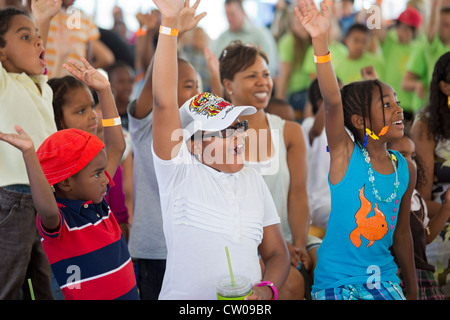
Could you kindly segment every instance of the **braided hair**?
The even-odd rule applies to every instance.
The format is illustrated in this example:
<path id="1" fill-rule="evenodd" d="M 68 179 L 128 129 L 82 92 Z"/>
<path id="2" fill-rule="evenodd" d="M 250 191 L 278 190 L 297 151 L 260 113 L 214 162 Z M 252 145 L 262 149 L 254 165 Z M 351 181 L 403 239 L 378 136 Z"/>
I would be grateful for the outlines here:
<path id="1" fill-rule="evenodd" d="M 48 81 L 49 86 L 53 89 L 53 101 L 52 101 L 54 112 L 54 117 L 56 125 L 58 130 L 62 130 L 63 111 L 62 110 L 63 106 L 67 103 L 66 98 L 68 93 L 75 89 L 82 88 L 88 88 L 86 84 L 74 77 L 70 75 L 59 78 L 53 78 Z"/>
<path id="2" fill-rule="evenodd" d="M 378 80 L 365 80 L 363 81 L 358 81 L 347 84 L 341 90 L 341 94 L 344 116 L 344 123 L 348 130 L 353 134 L 355 141 L 359 141 L 362 145 L 364 141 L 364 134 L 362 137 L 359 130 L 352 124 L 351 117 L 355 114 L 360 115 L 363 119 L 364 129 L 368 128 L 372 131 L 372 119 L 371 115 L 372 101 L 372 93 L 375 88 L 378 89 L 381 100 L 381 110 L 383 114 L 383 122 L 385 126 L 384 104 L 382 90 L 382 82 Z M 366 116 L 369 120 L 368 126 L 366 123 Z"/>

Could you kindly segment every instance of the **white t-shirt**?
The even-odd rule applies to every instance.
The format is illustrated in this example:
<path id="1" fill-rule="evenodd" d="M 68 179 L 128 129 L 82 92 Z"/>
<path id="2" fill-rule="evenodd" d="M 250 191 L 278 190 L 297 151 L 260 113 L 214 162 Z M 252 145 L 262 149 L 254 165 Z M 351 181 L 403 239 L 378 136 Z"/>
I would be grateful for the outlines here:
<path id="1" fill-rule="evenodd" d="M 327 144 L 328 146 L 325 130 L 317 137 L 314 140 L 312 145 L 310 145 L 309 138 L 309 133 L 314 123 L 315 117 L 310 117 L 303 120 L 302 125 L 301 124 L 304 134 L 307 155 L 308 175 L 307 186 L 311 216 L 311 222 L 315 225 L 326 229 L 331 208 L 331 200 L 330 189 L 328 183 L 328 178 L 330 163 L 330 157 L 327 151 Z"/>
<path id="2" fill-rule="evenodd" d="M 285 120 L 275 115 L 266 113 L 267 119 L 269 123 L 272 140 L 273 154 L 271 158 L 267 160 L 259 162 L 245 162 L 246 166 L 251 167 L 258 171 L 262 176 L 270 191 L 279 215 L 282 230 L 285 240 L 292 243 L 292 233 L 289 225 L 288 216 L 288 196 L 290 184 L 290 174 L 287 162 L 287 151 L 284 139 L 284 134 Z"/>
<path id="3" fill-rule="evenodd" d="M 255 285 L 262 280 L 258 254 L 258 247 L 262 240 L 264 227 L 279 223 L 280 221 L 270 193 L 261 175 L 251 168 L 245 168 L 234 174 L 220 172 L 201 163 L 192 155 L 183 142 L 178 155 L 170 160 L 163 160 L 157 157 L 152 148 L 155 170 L 159 187 L 164 231 L 168 253 L 165 275 L 159 299 L 180 300 L 198 299 L 205 300 L 216 300 L 216 283 L 221 277 L 229 275 L 225 246 L 228 247 L 234 275 L 241 275 L 249 277 Z"/>

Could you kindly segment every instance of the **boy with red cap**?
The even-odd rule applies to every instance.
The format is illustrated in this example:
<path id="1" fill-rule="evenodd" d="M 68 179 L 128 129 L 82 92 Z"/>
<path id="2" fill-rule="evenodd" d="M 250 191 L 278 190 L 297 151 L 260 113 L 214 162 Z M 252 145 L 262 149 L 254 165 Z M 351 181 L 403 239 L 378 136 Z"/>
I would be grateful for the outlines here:
<path id="1" fill-rule="evenodd" d="M 374 32 L 380 41 L 385 64 L 382 80 L 391 85 L 395 90 L 404 110 L 404 115 L 407 120 L 411 119 L 416 111 L 413 106 L 413 92 L 408 92 L 402 89 L 402 84 L 403 76 L 406 71 L 406 66 L 412 51 L 418 44 L 418 35 L 422 19 L 421 15 L 417 10 L 412 7 L 407 7 L 398 17 L 394 25 L 395 27 L 387 31 L 386 28 L 374 29 Z"/>
<path id="2" fill-rule="evenodd" d="M 85 67 L 77 64 L 66 65 L 67 70 L 98 92 L 104 118 L 103 121 L 105 144 L 94 135 L 77 129 L 67 129 L 58 131 L 47 138 L 35 152 L 33 142 L 20 126 L 15 127 L 18 134 L 4 134 L 0 132 L 0 139 L 13 145 L 22 152 L 31 188 L 32 197 L 38 214 L 37 223 L 39 231 L 43 239 L 42 244 L 55 276 L 66 299 L 100 300 L 121 299 L 138 299 L 135 275 L 126 242 L 114 217 L 105 199 L 112 181 L 109 175 L 114 176 L 124 150 L 125 144 L 118 114 L 108 81 L 84 60 Z"/>

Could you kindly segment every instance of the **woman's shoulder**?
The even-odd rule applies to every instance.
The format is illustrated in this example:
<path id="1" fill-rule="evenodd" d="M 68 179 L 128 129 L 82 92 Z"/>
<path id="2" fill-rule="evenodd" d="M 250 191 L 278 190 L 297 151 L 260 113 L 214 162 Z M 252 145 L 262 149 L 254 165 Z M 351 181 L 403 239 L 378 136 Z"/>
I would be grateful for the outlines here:
<path id="1" fill-rule="evenodd" d="M 285 122 L 284 125 L 284 129 L 289 135 L 296 134 L 301 134 L 301 136 L 303 135 L 303 131 L 301 126 L 298 122 L 290 120 L 282 120 Z M 300 137 L 296 136 L 291 137 L 297 139 Z"/>

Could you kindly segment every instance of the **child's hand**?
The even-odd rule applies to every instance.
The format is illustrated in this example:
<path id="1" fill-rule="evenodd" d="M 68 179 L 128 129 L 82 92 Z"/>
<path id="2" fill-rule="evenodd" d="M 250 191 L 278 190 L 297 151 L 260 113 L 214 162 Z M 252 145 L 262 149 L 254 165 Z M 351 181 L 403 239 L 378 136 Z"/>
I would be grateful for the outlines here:
<path id="1" fill-rule="evenodd" d="M 158 10 L 152 10 L 150 14 L 146 14 L 142 16 L 142 24 L 147 28 L 147 32 L 148 31 L 156 30 L 157 31 L 161 22 L 160 13 L 159 14 Z"/>
<path id="2" fill-rule="evenodd" d="M 362 77 L 366 80 L 370 80 L 377 79 L 379 78 L 377 73 L 374 67 L 372 66 L 368 66 L 361 69 L 361 73 Z"/>
<path id="3" fill-rule="evenodd" d="M 32 13 L 36 20 L 43 19 L 50 19 L 54 17 L 60 10 L 62 2 L 62 0 L 32 0 L 31 5 Z"/>
<path id="4" fill-rule="evenodd" d="M 20 126 L 16 125 L 15 128 L 18 134 L 7 134 L 0 132 L 0 140 L 4 141 L 8 143 L 22 151 L 24 153 L 29 150 L 34 150 L 34 145 L 32 140 L 31 139 Z"/>
<path id="5" fill-rule="evenodd" d="M 189 0 L 186 0 L 184 6 L 181 11 L 180 14 L 180 33 L 182 34 L 195 28 L 198 24 L 201 19 L 206 16 L 207 12 L 204 12 L 196 16 L 195 15 L 196 10 L 200 2 L 200 0 L 196 0 L 196 1 L 192 7 L 189 6 Z"/>
<path id="6" fill-rule="evenodd" d="M 69 72 L 74 76 L 94 90 L 99 91 L 110 88 L 110 84 L 107 78 L 100 73 L 100 72 L 90 65 L 86 59 L 80 58 L 84 65 L 84 66 L 81 65 L 72 60 L 69 60 L 69 63 L 63 65 L 65 69 Z"/>
<path id="7" fill-rule="evenodd" d="M 162 16 L 168 17 L 171 18 L 179 17 L 180 13 L 184 6 L 184 0 L 153 0 L 154 4 L 156 5 Z M 187 3 L 190 0 L 186 0 Z"/>
<path id="8" fill-rule="evenodd" d="M 328 32 L 330 24 L 329 19 L 329 12 L 328 8 L 324 2 L 321 2 L 320 6 L 321 6 L 322 13 L 318 10 L 313 0 L 300 0 L 300 7 L 301 11 L 296 7 L 294 8 L 296 16 L 303 25 L 312 38 L 317 38 L 322 36 L 326 36 Z"/>

